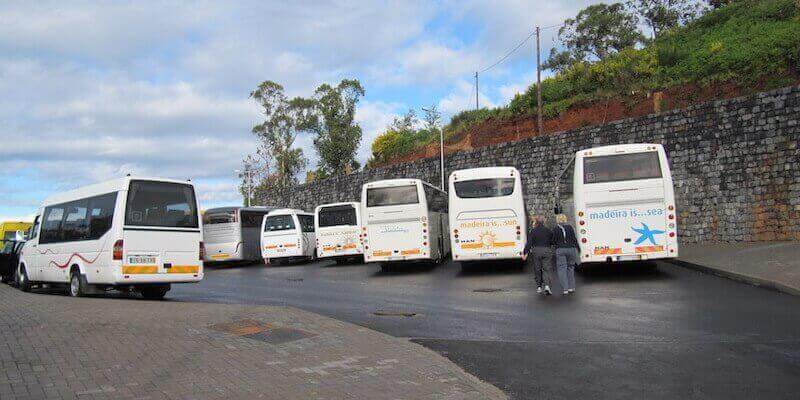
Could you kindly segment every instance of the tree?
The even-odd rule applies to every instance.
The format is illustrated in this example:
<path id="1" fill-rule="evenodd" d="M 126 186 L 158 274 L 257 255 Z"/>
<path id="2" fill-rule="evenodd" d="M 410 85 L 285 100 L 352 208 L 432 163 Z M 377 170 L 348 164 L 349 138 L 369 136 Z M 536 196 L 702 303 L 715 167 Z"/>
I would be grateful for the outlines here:
<path id="1" fill-rule="evenodd" d="M 424 129 L 432 133 L 438 133 L 439 129 L 439 125 L 442 117 L 440 112 L 435 104 L 433 104 L 427 108 L 422 108 L 424 115 L 423 119 L 424 123 Z"/>
<path id="2" fill-rule="evenodd" d="M 557 73 L 562 73 L 579 61 L 570 51 L 564 50 L 560 51 L 554 48 L 551 48 L 549 58 L 542 64 L 542 68 L 551 70 Z"/>
<path id="3" fill-rule="evenodd" d="M 335 87 L 328 84 L 322 84 L 316 90 L 312 98 L 296 98 L 291 100 L 290 104 L 297 122 L 297 128 L 301 131 L 309 132 L 315 135 L 314 144 L 319 154 L 320 158 L 316 175 L 320 178 L 337 174 L 343 174 L 350 170 L 355 170 L 361 167 L 355 159 L 356 153 L 362 137 L 362 131 L 355 119 L 356 106 L 365 92 L 359 81 L 355 80 L 344 79 Z"/>
<path id="4" fill-rule="evenodd" d="M 574 19 L 567 19 L 564 25 L 559 30 L 558 36 L 568 53 L 574 61 L 585 61 L 591 58 L 602 60 L 612 54 L 633 46 L 642 41 L 643 37 L 637 27 L 637 18 L 628 12 L 622 4 L 616 3 L 609 5 L 601 3 L 587 7 L 580 11 Z M 556 59 L 552 59 L 553 66 L 562 66 L 567 59 L 567 55 L 556 53 Z"/>
<path id="5" fill-rule="evenodd" d="M 686 23 L 697 17 L 700 10 L 700 4 L 695 0 L 627 0 L 627 6 L 641 18 L 652 30 L 653 38 L 657 38 L 664 32 L 675 27 Z"/>
<path id="6" fill-rule="evenodd" d="M 716 9 L 723 7 L 732 3 L 737 0 L 707 0 L 707 2 L 711 8 Z"/>
<path id="7" fill-rule="evenodd" d="M 262 182 L 270 187 L 281 191 L 297 184 L 296 176 L 305 166 L 307 161 L 304 157 L 302 149 L 292 147 L 297 136 L 296 123 L 297 114 L 303 110 L 297 108 L 297 104 L 287 100 L 281 85 L 271 81 L 264 81 L 249 95 L 261 106 L 265 121 L 252 128 L 252 132 L 258 136 L 261 141 L 258 152 L 268 165 L 269 170 L 275 171 Z"/>

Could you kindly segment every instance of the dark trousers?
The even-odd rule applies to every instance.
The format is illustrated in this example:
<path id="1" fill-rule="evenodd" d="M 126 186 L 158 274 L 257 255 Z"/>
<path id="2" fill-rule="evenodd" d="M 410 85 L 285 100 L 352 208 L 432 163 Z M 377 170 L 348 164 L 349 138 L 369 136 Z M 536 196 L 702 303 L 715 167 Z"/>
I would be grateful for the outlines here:
<path id="1" fill-rule="evenodd" d="M 534 247 L 530 255 L 532 258 L 533 267 L 535 280 L 538 287 L 549 286 L 552 284 L 553 258 L 553 252 L 551 248 L 547 247 Z"/>

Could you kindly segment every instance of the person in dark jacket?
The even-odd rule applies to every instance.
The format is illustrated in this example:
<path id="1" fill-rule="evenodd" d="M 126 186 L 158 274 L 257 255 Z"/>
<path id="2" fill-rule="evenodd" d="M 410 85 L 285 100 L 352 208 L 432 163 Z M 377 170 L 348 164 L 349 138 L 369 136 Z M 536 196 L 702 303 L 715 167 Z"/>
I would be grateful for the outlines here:
<path id="1" fill-rule="evenodd" d="M 532 218 L 534 222 L 534 227 L 529 231 L 527 239 L 526 252 L 532 259 L 534 274 L 537 286 L 537 293 L 542 294 L 551 295 L 552 272 L 553 268 L 552 261 L 553 257 L 552 246 L 553 232 L 545 226 L 545 219 L 542 215 L 537 215 Z"/>
<path id="2" fill-rule="evenodd" d="M 557 226 L 553 229 L 553 243 L 555 247 L 556 261 L 559 281 L 563 290 L 564 295 L 570 294 L 575 292 L 575 281 L 574 272 L 578 259 L 579 247 L 575 232 L 572 226 L 568 224 L 567 217 L 563 214 L 558 214 L 556 217 Z"/>

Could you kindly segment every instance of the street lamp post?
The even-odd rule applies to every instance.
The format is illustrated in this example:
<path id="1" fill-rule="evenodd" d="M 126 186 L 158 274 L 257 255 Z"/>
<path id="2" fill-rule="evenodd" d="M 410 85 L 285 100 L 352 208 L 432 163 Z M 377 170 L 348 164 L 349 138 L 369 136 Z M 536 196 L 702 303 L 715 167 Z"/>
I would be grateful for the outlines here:
<path id="1" fill-rule="evenodd" d="M 252 173 L 255 172 L 248 167 L 250 166 L 246 166 L 244 170 L 237 170 L 233 171 L 246 178 L 246 188 L 247 192 L 246 197 L 246 206 L 249 207 L 251 206 L 251 191 Z"/>

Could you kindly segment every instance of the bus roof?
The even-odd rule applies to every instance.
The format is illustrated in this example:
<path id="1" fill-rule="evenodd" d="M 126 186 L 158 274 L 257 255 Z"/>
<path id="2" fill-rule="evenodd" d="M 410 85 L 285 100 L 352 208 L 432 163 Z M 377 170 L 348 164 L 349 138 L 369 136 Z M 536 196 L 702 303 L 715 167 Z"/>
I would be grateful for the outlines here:
<path id="1" fill-rule="evenodd" d="M 71 200 L 124 190 L 128 190 L 130 181 L 135 180 L 163 182 L 193 185 L 192 181 L 186 181 L 154 177 L 126 176 L 127 177 L 118 178 L 106 181 L 84 186 L 71 190 L 53 194 L 45 199 L 42 204 L 44 206 L 66 202 Z"/>
<path id="2" fill-rule="evenodd" d="M 576 154 L 578 156 L 586 155 L 586 152 L 596 152 L 604 155 L 611 154 L 618 152 L 633 152 L 663 149 L 662 144 L 650 143 L 634 143 L 632 144 L 626 144 L 610 145 L 591 148 L 579 150 Z"/>
<path id="3" fill-rule="evenodd" d="M 276 209 L 272 210 L 267 214 L 270 215 L 276 215 L 297 214 L 303 214 L 314 215 L 311 213 L 298 209 L 280 208 L 282 209 Z"/>
<path id="4" fill-rule="evenodd" d="M 238 210 L 245 211 L 270 211 L 278 209 L 278 207 L 270 206 L 252 206 L 248 207 L 242 206 L 226 206 L 222 207 L 211 208 L 206 210 L 205 209 L 205 213 L 224 213 Z"/>
<path id="5" fill-rule="evenodd" d="M 509 176 L 513 173 L 519 176 L 519 172 L 515 167 L 505 166 L 496 166 L 494 167 L 486 167 L 472 168 L 453 171 L 450 175 L 450 179 L 456 178 L 478 178 L 501 177 Z"/>
<path id="6" fill-rule="evenodd" d="M 420 184 L 441 192 L 446 193 L 438 187 L 420 179 L 412 178 L 399 178 L 397 179 L 391 179 L 372 181 L 365 184 L 362 186 L 368 188 L 389 187 L 405 185 L 413 185 Z"/>
<path id="7" fill-rule="evenodd" d="M 333 207 L 337 206 L 350 205 L 356 207 L 357 207 L 361 204 L 358 202 L 337 202 L 335 203 L 330 203 L 318 205 L 315 210 L 315 212 L 318 212 L 321 208 L 326 207 Z"/>

